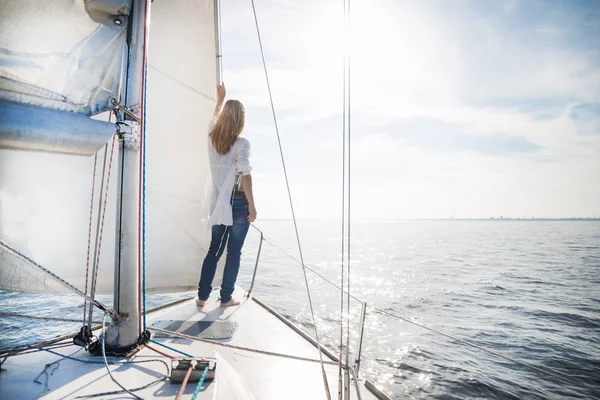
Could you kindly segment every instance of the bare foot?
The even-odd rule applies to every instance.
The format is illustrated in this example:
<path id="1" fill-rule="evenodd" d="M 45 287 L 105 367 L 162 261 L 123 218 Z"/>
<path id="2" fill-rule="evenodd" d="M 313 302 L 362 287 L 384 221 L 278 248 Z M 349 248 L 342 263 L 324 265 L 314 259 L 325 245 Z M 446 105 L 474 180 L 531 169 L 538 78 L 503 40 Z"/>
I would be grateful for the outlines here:
<path id="1" fill-rule="evenodd" d="M 196 299 L 196 305 L 199 307 L 204 307 L 206 303 L 206 301 L 198 299 Z"/>
<path id="2" fill-rule="evenodd" d="M 229 307 L 236 306 L 240 305 L 240 302 L 236 301 L 233 299 L 232 298 L 229 302 L 225 303 L 221 303 L 220 306 L 223 307 Z"/>

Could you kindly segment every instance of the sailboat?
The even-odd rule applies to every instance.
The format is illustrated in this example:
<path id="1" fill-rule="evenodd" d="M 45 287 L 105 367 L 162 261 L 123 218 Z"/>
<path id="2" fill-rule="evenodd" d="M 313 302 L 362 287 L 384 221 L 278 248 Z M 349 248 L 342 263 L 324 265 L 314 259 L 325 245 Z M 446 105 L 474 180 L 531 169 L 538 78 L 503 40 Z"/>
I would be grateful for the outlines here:
<path id="1" fill-rule="evenodd" d="M 243 303 L 235 308 L 219 308 L 214 291 L 206 307 L 199 310 L 191 298 L 149 310 L 145 305 L 146 293 L 195 291 L 201 263 L 208 246 L 207 143 L 204 131 L 214 106 L 214 89 L 220 80 L 219 0 L 78 0 L 20 1 L 0 0 L 0 196 L 0 290 L 39 293 L 77 293 L 85 301 L 81 332 L 1 353 L 0 394 L 1 399 L 144 398 L 250 399 L 387 398 L 378 388 L 360 377 L 358 365 L 350 366 L 298 327 L 247 291 L 237 287 L 234 296 Z M 113 293 L 113 305 L 98 302 L 96 295 Z"/>

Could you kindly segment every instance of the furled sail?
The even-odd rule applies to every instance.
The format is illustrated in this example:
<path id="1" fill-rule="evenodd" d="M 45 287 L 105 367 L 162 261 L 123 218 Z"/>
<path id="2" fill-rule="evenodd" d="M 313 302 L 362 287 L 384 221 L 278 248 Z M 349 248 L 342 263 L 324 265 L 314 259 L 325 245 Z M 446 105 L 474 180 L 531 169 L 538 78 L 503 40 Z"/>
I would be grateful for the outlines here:
<path id="1" fill-rule="evenodd" d="M 180 291 L 196 288 L 202 261 L 210 238 L 207 223 L 209 204 L 205 199 L 208 185 L 207 127 L 215 102 L 214 95 L 217 82 L 215 0 L 158 0 L 152 2 L 148 59 L 146 127 L 146 278 L 148 291 Z M 84 290 L 88 249 L 93 260 L 98 211 L 103 209 L 106 193 L 99 200 L 104 149 L 97 153 L 94 203 L 92 209 L 91 196 L 94 159 L 53 154 L 23 152 L 0 149 L 0 238 L 21 253 L 47 268 L 80 289 Z M 27 5 L 37 5 L 51 15 L 60 16 L 59 23 L 74 25 L 64 29 L 66 37 L 79 31 L 81 38 L 76 42 L 84 55 L 91 37 L 107 29 L 100 21 L 120 13 L 128 12 L 129 1 L 68 1 L 22 1 Z M 56 81 L 47 89 L 74 100 L 61 103 L 53 98 L 39 98 L 37 89 L 23 93 L 20 99 L 35 100 L 35 105 L 91 114 L 102 111 L 113 93 L 112 81 L 106 73 L 98 73 L 100 90 L 90 90 L 91 80 L 79 85 L 71 85 L 68 71 L 73 65 L 67 62 L 56 66 L 57 76 L 65 77 L 63 89 Z M 107 144 L 107 175 L 112 152 L 113 160 L 102 236 L 97 293 L 112 293 L 114 277 L 117 187 L 118 145 Z M 65 291 L 62 287 L 22 258 L 0 246 L 0 290 L 31 292 Z M 108 50 L 115 43 L 108 43 L 99 52 L 98 68 L 123 61 L 121 52 Z M 3 21 L 8 18 L 4 12 L 15 7 L 7 0 L 0 0 Z M 92 238 L 88 244 L 90 211 L 93 217 Z M 41 86 L 44 79 L 40 76 L 29 89 Z M 87 89 L 87 96 L 71 96 Z M 83 24 L 78 20 L 84 13 L 88 20 Z M 120 42 L 122 32 L 112 39 Z M 95 23 L 98 30 L 86 29 Z M 61 49 L 49 51 L 51 57 Z M 120 85 L 113 88 L 118 93 Z"/>
<path id="2" fill-rule="evenodd" d="M 0 148 L 84 155 L 93 155 L 114 135 L 116 128 L 114 124 L 88 118 L 112 108 L 112 101 L 119 98 L 126 58 L 126 39 L 131 0 L 24 0 L 20 1 L 0 0 Z"/>
<path id="3" fill-rule="evenodd" d="M 130 0 L 0 0 L 0 14 L 2 22 L 0 26 L 0 99 L 90 115 L 99 113 L 111 107 L 111 98 L 118 98 L 123 69 L 127 23 L 127 17 L 130 7 Z"/>

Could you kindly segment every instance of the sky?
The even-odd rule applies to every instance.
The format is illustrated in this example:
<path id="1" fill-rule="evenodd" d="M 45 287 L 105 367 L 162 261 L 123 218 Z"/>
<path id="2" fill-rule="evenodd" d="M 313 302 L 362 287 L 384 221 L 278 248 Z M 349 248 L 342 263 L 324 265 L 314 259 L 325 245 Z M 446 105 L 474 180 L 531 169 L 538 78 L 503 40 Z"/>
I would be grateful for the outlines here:
<path id="1" fill-rule="evenodd" d="M 596 1 L 458 1 L 351 0 L 350 27 L 343 29 L 343 1 L 293 0 L 255 0 L 294 208 L 298 218 L 340 218 L 342 197 L 342 164 L 343 58 L 345 42 L 350 52 L 351 88 L 351 216 L 356 219 L 532 217 L 600 217 L 600 9 Z M 260 218 L 289 218 L 291 214 L 250 1 L 233 0 L 222 3 L 223 78 L 230 98 L 240 99 L 247 107 L 247 122 L 244 134 L 251 142 L 255 199 Z"/>

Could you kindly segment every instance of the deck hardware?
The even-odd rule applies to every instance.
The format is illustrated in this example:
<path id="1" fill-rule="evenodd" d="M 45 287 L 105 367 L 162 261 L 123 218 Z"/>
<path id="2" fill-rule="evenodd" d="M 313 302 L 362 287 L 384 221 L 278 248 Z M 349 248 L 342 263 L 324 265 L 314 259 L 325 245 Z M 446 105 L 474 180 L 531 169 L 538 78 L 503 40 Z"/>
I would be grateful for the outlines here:
<path id="1" fill-rule="evenodd" d="M 196 382 L 200 380 L 208 363 L 209 367 L 208 372 L 205 378 L 205 382 L 214 380 L 216 371 L 216 360 L 209 358 L 197 358 L 193 359 L 185 358 L 178 358 L 171 360 L 171 370 L 170 379 L 172 383 L 181 383 L 183 380 L 191 363 L 193 366 L 192 372 L 187 382 Z"/>
<path id="2" fill-rule="evenodd" d="M 250 226 L 257 230 L 260 234 L 260 240 L 257 254 L 255 263 L 255 267 L 253 273 L 252 279 L 250 285 L 250 286 L 247 292 L 246 297 L 249 298 L 253 289 L 260 257 L 264 238 L 263 232 L 258 228 L 255 225 L 251 224 Z"/>
<path id="3" fill-rule="evenodd" d="M 364 328 L 365 324 L 366 312 L 367 303 L 365 301 L 362 305 L 359 330 L 360 334 L 358 339 L 358 343 L 356 357 L 354 365 L 354 375 L 358 380 L 361 359 L 361 355 L 364 333 Z"/>

